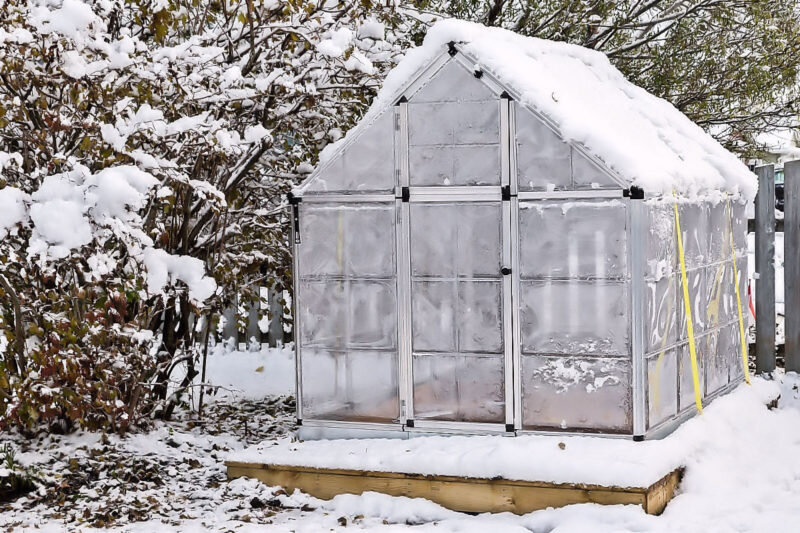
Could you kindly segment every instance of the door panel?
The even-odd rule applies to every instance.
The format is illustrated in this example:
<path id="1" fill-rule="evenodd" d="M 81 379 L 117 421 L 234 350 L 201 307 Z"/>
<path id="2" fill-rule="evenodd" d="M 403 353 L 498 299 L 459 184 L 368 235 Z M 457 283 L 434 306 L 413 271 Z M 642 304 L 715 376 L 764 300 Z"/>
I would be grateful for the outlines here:
<path id="1" fill-rule="evenodd" d="M 504 260 L 508 256 L 507 219 L 502 201 L 411 202 L 409 211 L 411 275 L 411 339 L 414 418 L 461 422 L 502 423 L 506 421 L 507 372 L 510 344 L 507 339 L 509 285 L 501 271 Z"/>

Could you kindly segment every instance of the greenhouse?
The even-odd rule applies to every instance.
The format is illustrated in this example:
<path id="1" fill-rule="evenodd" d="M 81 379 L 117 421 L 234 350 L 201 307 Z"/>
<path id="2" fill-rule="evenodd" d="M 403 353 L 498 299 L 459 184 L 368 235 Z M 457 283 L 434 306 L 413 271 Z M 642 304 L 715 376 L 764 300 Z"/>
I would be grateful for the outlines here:
<path id="1" fill-rule="evenodd" d="M 584 432 L 642 439 L 666 435 L 706 403 L 743 382 L 741 298 L 746 294 L 747 264 L 745 203 L 755 195 L 756 179 L 740 161 L 668 103 L 631 84 L 598 52 L 462 22 L 438 23 L 424 41 L 393 70 L 361 123 L 323 153 L 318 169 L 293 193 L 295 313 L 298 417 L 302 438 L 464 433 Z"/>

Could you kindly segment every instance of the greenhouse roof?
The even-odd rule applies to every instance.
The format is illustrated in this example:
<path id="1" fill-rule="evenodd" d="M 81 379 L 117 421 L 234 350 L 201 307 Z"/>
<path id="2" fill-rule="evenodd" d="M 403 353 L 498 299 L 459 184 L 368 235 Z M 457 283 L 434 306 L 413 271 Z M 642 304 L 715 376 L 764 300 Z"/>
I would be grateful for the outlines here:
<path id="1" fill-rule="evenodd" d="M 448 43 L 456 43 L 456 49 L 474 62 L 477 68 L 489 73 L 516 99 L 548 120 L 568 143 L 581 145 L 600 160 L 623 181 L 656 195 L 703 196 L 713 191 L 726 191 L 753 199 L 757 189 L 757 179 L 739 159 L 672 105 L 628 81 L 610 62 L 604 54 L 574 45 L 521 36 L 510 31 L 457 20 L 446 20 L 437 23 L 430 29 L 422 45 L 408 52 L 404 59 L 388 75 L 382 88 L 362 122 L 368 123 L 403 95 L 403 91 L 427 66 L 448 49 Z M 331 159 L 351 133 L 324 151 L 321 160 Z"/>

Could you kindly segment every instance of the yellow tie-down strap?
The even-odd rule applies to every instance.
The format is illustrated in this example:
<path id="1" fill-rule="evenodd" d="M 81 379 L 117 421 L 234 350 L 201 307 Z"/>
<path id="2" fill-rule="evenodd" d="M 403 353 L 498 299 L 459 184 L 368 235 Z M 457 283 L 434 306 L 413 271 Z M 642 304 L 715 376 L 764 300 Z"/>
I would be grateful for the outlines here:
<path id="1" fill-rule="evenodd" d="M 687 331 L 689 339 L 689 345 L 692 375 L 695 397 L 695 401 L 697 410 L 701 415 L 703 410 L 698 368 L 696 346 L 695 342 L 691 302 L 689 294 L 685 262 L 685 257 L 677 202 L 677 198 L 674 207 L 674 211 L 681 275 L 683 290 L 683 296 L 687 325 Z"/>
<path id="2" fill-rule="evenodd" d="M 746 382 L 748 385 L 752 382 L 750 380 L 748 359 L 747 340 L 745 336 L 745 331 L 742 311 L 741 300 L 738 277 L 738 273 L 735 250 L 733 231 L 733 213 L 732 211 L 730 197 L 726 194 L 727 205 L 729 216 L 729 229 L 731 253 L 733 268 L 733 281 L 735 288 L 740 336 L 740 340 L 742 356 L 743 369 Z"/>

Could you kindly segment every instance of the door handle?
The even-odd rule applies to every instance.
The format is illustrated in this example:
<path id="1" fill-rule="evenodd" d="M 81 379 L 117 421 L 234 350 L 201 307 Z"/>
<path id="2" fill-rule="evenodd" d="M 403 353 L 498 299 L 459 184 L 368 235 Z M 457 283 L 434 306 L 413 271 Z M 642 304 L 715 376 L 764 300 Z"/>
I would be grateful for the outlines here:
<path id="1" fill-rule="evenodd" d="M 501 274 L 505 276 L 506 275 L 510 275 L 512 271 L 511 268 L 507 267 L 502 267 L 501 270 Z"/>

